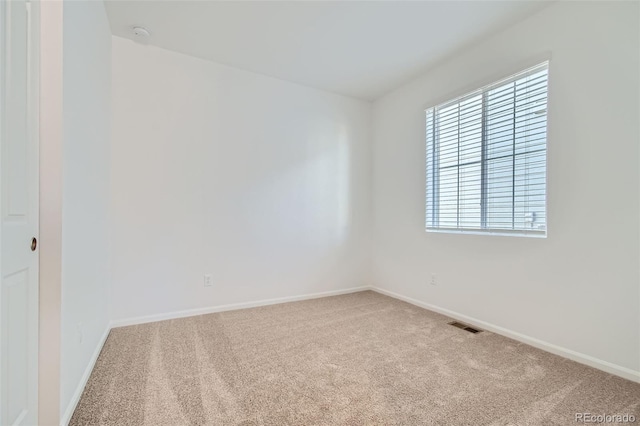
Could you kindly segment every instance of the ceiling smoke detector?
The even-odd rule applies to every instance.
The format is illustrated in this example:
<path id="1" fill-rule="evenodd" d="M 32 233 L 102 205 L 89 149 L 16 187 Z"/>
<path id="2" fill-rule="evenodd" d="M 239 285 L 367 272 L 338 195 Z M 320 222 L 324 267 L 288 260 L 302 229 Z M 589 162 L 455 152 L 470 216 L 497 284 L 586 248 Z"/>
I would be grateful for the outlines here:
<path id="1" fill-rule="evenodd" d="M 132 29 L 134 37 L 134 40 L 143 43 L 147 43 L 149 39 L 150 35 L 149 31 L 145 28 L 136 26 L 132 28 Z"/>

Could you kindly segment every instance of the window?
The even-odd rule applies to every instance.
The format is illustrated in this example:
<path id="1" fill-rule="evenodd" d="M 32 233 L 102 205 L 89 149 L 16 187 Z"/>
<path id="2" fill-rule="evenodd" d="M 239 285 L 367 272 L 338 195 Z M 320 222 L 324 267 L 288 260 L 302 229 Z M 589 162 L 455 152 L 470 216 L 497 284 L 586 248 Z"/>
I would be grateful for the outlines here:
<path id="1" fill-rule="evenodd" d="M 463 96 L 426 110 L 426 155 L 427 159 L 426 218 L 426 230 L 501 233 L 513 233 L 521 235 L 546 235 L 546 159 L 548 62 L 537 66 Z"/>

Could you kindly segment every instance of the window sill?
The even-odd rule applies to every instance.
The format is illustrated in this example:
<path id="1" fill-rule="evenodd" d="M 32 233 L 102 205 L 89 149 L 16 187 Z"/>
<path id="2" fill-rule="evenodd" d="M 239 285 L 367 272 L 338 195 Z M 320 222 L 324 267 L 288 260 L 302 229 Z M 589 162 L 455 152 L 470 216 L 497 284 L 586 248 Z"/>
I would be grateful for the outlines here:
<path id="1" fill-rule="evenodd" d="M 547 239 L 547 231 L 530 231 L 526 232 L 520 231 L 496 230 L 461 229 L 426 228 L 425 231 L 428 233 L 460 234 L 475 235 L 504 236 L 511 237 L 540 238 Z"/>

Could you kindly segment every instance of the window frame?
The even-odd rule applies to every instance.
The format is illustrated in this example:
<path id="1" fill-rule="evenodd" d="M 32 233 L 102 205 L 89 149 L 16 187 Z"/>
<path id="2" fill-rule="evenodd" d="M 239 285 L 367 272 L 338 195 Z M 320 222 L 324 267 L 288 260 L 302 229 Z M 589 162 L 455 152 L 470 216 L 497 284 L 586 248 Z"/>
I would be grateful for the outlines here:
<path id="1" fill-rule="evenodd" d="M 511 236 L 533 238 L 547 238 L 549 229 L 548 206 L 548 171 L 550 75 L 551 63 L 550 56 L 546 56 L 525 67 L 521 67 L 500 78 L 491 81 L 472 90 L 458 91 L 462 95 L 446 96 L 444 101 L 432 104 L 424 108 L 425 164 L 425 231 L 431 233 Z M 487 160 L 487 150 L 486 121 L 488 116 L 486 107 L 487 93 L 491 90 L 508 84 L 538 72 L 546 67 L 546 108 L 544 156 L 544 212 L 545 218 L 544 229 L 515 229 L 487 227 L 487 186 L 488 180 L 486 176 Z M 434 227 L 429 222 L 429 210 L 432 209 L 431 218 L 437 217 L 439 210 L 437 199 L 433 194 L 434 201 L 429 206 L 429 192 L 439 192 L 440 177 L 436 178 L 440 170 L 438 148 L 435 142 L 436 125 L 432 126 L 434 144 L 432 156 L 431 175 L 429 177 L 429 145 L 427 133 L 429 126 L 427 113 L 431 110 L 434 115 L 437 109 L 442 109 L 462 102 L 479 95 L 481 96 L 481 159 L 479 160 L 481 169 L 481 183 L 480 228 L 470 227 Z M 528 154 L 527 152 L 515 154 L 516 145 L 514 142 L 512 156 L 514 163 L 517 155 Z M 429 187 L 430 177 L 434 183 L 433 188 Z M 511 202 L 515 210 L 515 194 Z M 459 162 L 455 167 L 462 167 Z M 515 212 L 511 219 L 515 220 Z M 458 212 L 458 222 L 460 217 Z"/>

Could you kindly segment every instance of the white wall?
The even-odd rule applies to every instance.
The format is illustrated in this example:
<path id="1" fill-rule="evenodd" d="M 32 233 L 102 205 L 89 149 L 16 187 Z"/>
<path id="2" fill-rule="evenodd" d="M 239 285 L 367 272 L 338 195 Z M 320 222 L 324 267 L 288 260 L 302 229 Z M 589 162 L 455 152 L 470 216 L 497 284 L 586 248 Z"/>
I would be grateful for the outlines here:
<path id="1" fill-rule="evenodd" d="M 506 31 L 492 36 L 373 103 L 373 202 L 374 208 L 373 279 L 376 286 L 446 309 L 638 372 L 640 368 L 639 251 L 639 80 L 639 11 L 637 2 L 561 2 L 551 6 Z M 529 66 L 549 51 L 551 52 L 548 133 L 548 239 L 425 233 L 425 159 L 424 108 Z M 427 285 L 431 273 L 437 274 L 438 286 Z"/>
<path id="2" fill-rule="evenodd" d="M 113 260 L 114 264 L 112 318 L 116 320 L 175 311 L 350 288 L 369 283 L 370 264 L 370 104 L 153 47 L 139 45 L 125 39 L 113 37 L 113 107 L 112 166 Z M 203 287 L 203 274 L 213 275 L 213 287 Z"/>
<path id="3" fill-rule="evenodd" d="M 63 195 L 62 220 L 62 312 L 61 335 L 61 387 L 60 408 L 63 415 L 83 378 L 84 373 L 108 326 L 109 318 L 108 303 L 110 279 L 109 220 L 110 129 L 111 43 L 110 29 L 102 1 L 65 1 L 63 13 L 63 104 L 62 191 Z"/>

